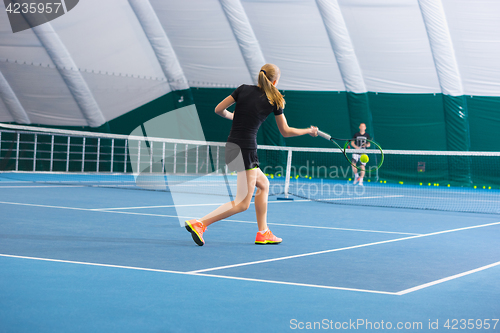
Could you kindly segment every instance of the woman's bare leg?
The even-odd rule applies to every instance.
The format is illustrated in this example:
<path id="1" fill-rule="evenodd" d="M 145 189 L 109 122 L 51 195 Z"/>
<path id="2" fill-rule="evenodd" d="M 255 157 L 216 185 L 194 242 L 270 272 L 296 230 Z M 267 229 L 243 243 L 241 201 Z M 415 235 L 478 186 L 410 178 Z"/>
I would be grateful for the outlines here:
<path id="1" fill-rule="evenodd" d="M 235 200 L 224 204 L 219 207 L 199 220 L 206 226 L 246 210 L 249 206 L 255 189 L 257 178 L 257 172 L 261 169 L 256 169 L 252 170 L 248 170 L 237 173 L 237 192 Z"/>
<path id="2" fill-rule="evenodd" d="M 267 209 L 269 190 L 269 182 L 267 178 L 261 170 L 257 168 L 257 176 L 256 180 L 257 192 L 255 196 L 255 205 L 256 217 L 259 231 L 263 231 L 267 229 Z"/>

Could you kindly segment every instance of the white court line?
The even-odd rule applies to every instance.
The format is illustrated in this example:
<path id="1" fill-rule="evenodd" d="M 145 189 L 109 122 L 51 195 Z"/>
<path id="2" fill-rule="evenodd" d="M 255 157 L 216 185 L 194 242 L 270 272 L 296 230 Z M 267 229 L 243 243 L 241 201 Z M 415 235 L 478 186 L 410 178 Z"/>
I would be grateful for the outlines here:
<path id="1" fill-rule="evenodd" d="M 471 270 L 451 276 L 434 281 L 414 287 L 395 293 L 398 295 L 403 295 L 419 290 L 432 286 L 445 282 L 462 277 L 468 275 L 500 265 L 500 261 L 498 262 Z"/>
<path id="2" fill-rule="evenodd" d="M 71 207 L 55 206 L 48 205 L 32 204 L 20 203 L 10 202 L 6 202 L 0 201 L 0 204 L 18 205 L 23 206 L 29 206 L 46 208 L 65 209 L 72 210 L 91 211 L 92 211 L 92 209 L 80 208 Z"/>
<path id="3" fill-rule="evenodd" d="M 435 199 L 446 200 L 450 200 L 450 197 L 433 197 L 415 196 L 407 196 L 409 195 L 405 196 L 409 198 L 428 199 Z M 492 202 L 497 203 L 500 201 L 496 200 L 479 200 L 467 198 L 467 203 L 472 202 Z M 460 201 L 460 204 L 462 205 L 465 203 L 462 201 Z M 492 196 L 495 194 L 488 194 Z M 459 199 L 457 200 L 461 200 L 463 199 Z"/>
<path id="4" fill-rule="evenodd" d="M 0 254 L 0 257 L 34 260 L 51 262 L 75 264 L 82 265 L 102 267 L 115 268 L 133 270 L 165 273 L 195 276 L 200 276 L 214 278 L 218 278 L 234 280 L 269 283 L 276 284 L 297 286 L 327 289 L 351 291 L 382 294 L 393 295 L 397 295 L 396 293 L 383 291 L 349 288 L 329 286 L 309 284 L 298 283 L 279 281 L 258 279 L 237 277 L 206 274 L 201 274 L 186 272 L 167 270 L 156 269 L 135 267 L 127 266 L 104 264 L 85 262 L 63 260 L 43 258 L 32 257 L 12 255 L 4 254 Z"/>
<path id="5" fill-rule="evenodd" d="M 360 229 L 341 228 L 335 227 L 314 226 L 302 225 L 287 224 L 277 223 L 273 223 L 269 222 L 266 224 L 271 225 L 285 226 L 296 227 L 308 228 L 323 229 L 335 230 L 350 231 L 357 231 L 361 232 L 380 233 L 390 234 L 413 235 L 420 235 L 422 234 L 416 233 L 395 232 L 389 231 L 370 230 Z M 242 223 L 249 223 L 256 224 L 256 222 L 237 220 L 226 219 L 228 220 L 223 221 L 226 221 Z"/>
<path id="6" fill-rule="evenodd" d="M 148 206 L 127 207 L 105 208 L 93 209 L 96 210 L 119 210 L 140 209 L 165 208 L 186 207 L 208 206 L 218 206 L 222 205 L 227 202 L 223 202 L 225 203 L 220 203 L 200 204 L 196 204 L 174 205 L 170 205 Z M 295 202 L 311 202 L 314 200 L 309 200 L 303 199 L 305 200 L 294 200 L 272 201 L 268 201 L 268 204 L 280 203 Z M 253 200 L 250 204 L 254 204 Z"/>
<path id="7" fill-rule="evenodd" d="M 30 204 L 23 203 L 5 202 L 0 201 L 0 204 L 5 204 L 26 206 L 30 206 L 47 208 L 64 209 L 86 211 L 97 212 L 110 213 L 131 215 L 146 216 L 160 217 L 175 218 L 180 218 L 191 219 L 193 216 L 182 216 L 172 215 L 156 214 L 142 213 L 128 212 L 109 210 L 90 209 L 84 208 L 80 208 L 57 206 Z M 270 225 L 288 226 L 292 227 L 313 228 L 336 230 L 352 231 L 361 232 L 383 233 L 392 234 L 403 234 L 418 235 L 420 234 L 406 233 L 402 232 L 384 231 L 371 230 L 355 229 L 341 228 L 329 227 L 311 226 L 301 225 L 283 224 L 277 223 L 267 223 Z M 230 219 L 226 219 L 221 221 L 244 223 L 256 224 L 256 222 L 250 221 L 234 220 Z"/>
<path id="8" fill-rule="evenodd" d="M 87 186 L 79 185 L 44 185 L 26 186 L 4 186 L 0 185 L 0 189 L 3 188 L 72 188 L 85 187 Z"/>
<path id="9" fill-rule="evenodd" d="M 389 240 L 370 243 L 346 247 L 308 253 L 296 255 L 275 258 L 230 265 L 215 267 L 211 268 L 192 271 L 189 273 L 197 273 L 233 268 L 264 263 L 284 260 L 298 258 L 315 255 L 336 252 L 353 249 L 359 248 L 402 241 L 405 240 L 420 238 L 438 235 L 448 233 L 472 229 L 490 226 L 495 225 L 499 225 L 500 222 L 494 222 L 494 223 L 472 226 L 436 232 L 432 233 L 413 236 Z"/>
<path id="10" fill-rule="evenodd" d="M 143 209 L 164 208 L 185 207 L 210 206 L 219 206 L 223 204 L 224 203 L 212 203 L 208 204 L 196 204 L 176 205 L 169 205 L 149 206 L 128 207 L 107 208 L 92 209 L 95 211 L 112 210 L 124 210 L 139 209 Z"/>
<path id="11" fill-rule="evenodd" d="M 341 198 L 323 199 L 319 199 L 317 200 L 326 201 L 333 201 L 352 200 L 373 199 L 386 198 L 404 197 L 404 195 L 388 195 L 386 196 L 381 196 L 363 197 L 353 197 Z"/>
<path id="12" fill-rule="evenodd" d="M 148 206 L 126 207 L 103 208 L 95 209 L 96 210 L 119 210 L 142 209 L 162 208 L 185 207 L 208 206 L 214 205 L 212 206 L 221 205 L 225 203 L 211 203 L 209 204 L 197 204 L 175 205 L 170 205 Z M 372 199 L 387 198 L 404 197 L 404 195 L 389 195 L 385 196 L 360 197 L 358 197 L 330 198 L 332 199 L 320 199 L 323 201 L 336 201 L 353 200 Z M 300 199 L 298 200 L 284 200 L 268 201 L 268 204 L 286 203 L 301 202 L 315 202 L 319 200 L 307 199 Z M 253 200 L 250 204 L 254 204 Z"/>

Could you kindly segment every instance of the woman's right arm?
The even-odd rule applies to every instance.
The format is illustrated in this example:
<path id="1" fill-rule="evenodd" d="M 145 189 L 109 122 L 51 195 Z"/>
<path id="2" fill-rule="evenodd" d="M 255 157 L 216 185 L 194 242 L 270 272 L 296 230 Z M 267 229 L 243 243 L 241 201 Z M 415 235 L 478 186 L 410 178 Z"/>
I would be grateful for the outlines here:
<path id="1" fill-rule="evenodd" d="M 235 101 L 234 99 L 231 95 L 227 97 L 223 100 L 223 101 L 219 103 L 215 109 L 215 113 L 224 118 L 231 120 L 233 120 L 233 118 L 234 114 L 226 110 L 229 107 L 236 102 Z"/>

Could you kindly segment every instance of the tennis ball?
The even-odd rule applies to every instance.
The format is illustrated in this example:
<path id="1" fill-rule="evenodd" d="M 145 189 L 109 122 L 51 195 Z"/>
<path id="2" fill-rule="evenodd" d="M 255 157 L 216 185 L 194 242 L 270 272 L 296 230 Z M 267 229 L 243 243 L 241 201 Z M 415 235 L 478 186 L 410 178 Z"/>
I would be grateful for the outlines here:
<path id="1" fill-rule="evenodd" d="M 369 159 L 368 155 L 364 154 L 361 154 L 360 159 L 360 160 L 362 163 L 366 163 L 370 160 Z"/>

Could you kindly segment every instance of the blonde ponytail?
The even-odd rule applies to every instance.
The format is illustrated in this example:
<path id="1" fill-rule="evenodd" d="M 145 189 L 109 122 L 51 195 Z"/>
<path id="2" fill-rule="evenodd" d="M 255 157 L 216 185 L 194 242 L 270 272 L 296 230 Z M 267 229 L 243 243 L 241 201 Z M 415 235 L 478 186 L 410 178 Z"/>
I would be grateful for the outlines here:
<path id="1" fill-rule="evenodd" d="M 258 86 L 266 95 L 269 101 L 273 105 L 275 105 L 279 108 L 283 109 L 285 106 L 285 101 L 283 95 L 279 91 L 273 84 L 274 81 L 279 80 L 280 76 L 280 72 L 279 68 L 275 65 L 271 64 L 265 64 L 261 69 L 258 75 Z"/>

